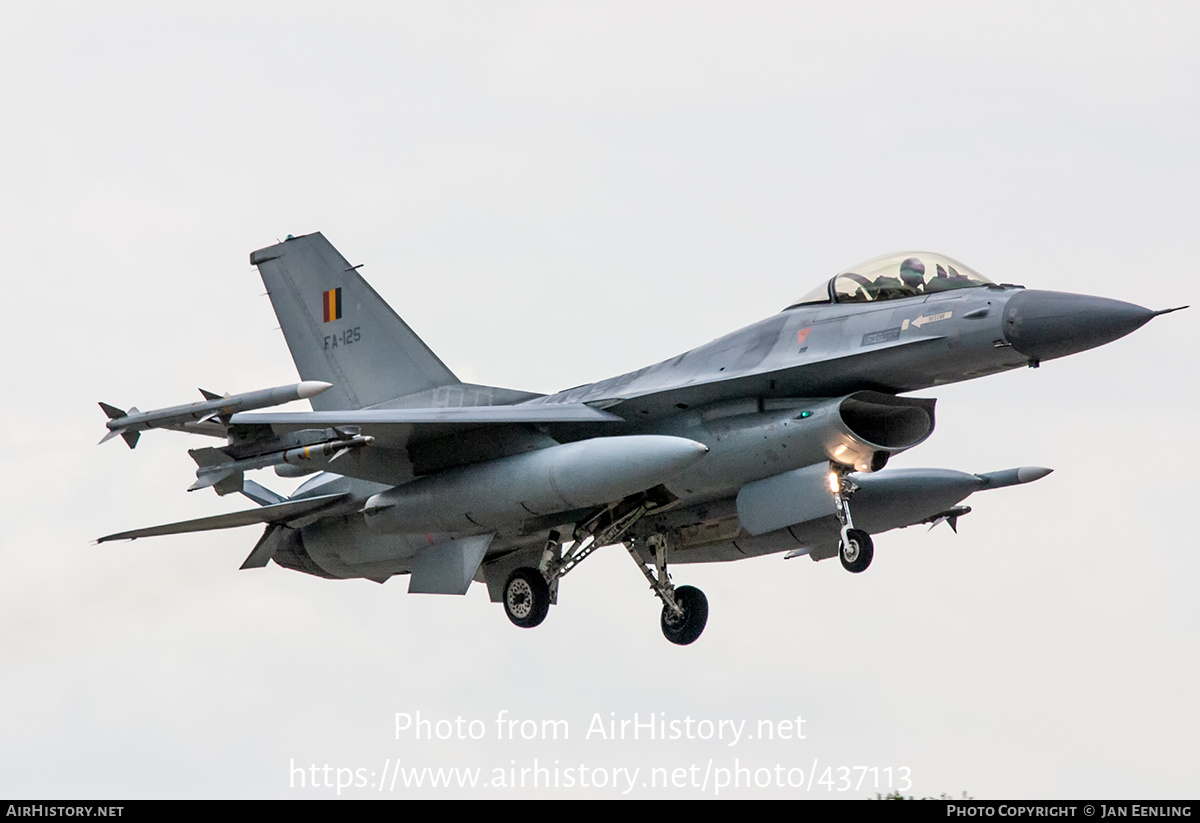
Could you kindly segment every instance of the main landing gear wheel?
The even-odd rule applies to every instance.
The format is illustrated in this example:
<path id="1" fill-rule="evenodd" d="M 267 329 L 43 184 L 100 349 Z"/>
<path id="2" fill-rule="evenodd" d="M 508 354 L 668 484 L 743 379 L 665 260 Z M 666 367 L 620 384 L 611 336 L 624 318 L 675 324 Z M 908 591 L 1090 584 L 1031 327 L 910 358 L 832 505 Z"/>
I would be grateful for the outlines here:
<path id="1" fill-rule="evenodd" d="M 705 627 L 708 615 L 708 604 L 706 596 L 699 589 L 689 586 L 682 586 L 674 589 L 673 594 L 676 603 L 683 610 L 683 614 L 677 616 L 664 604 L 661 620 L 662 631 L 667 640 L 678 645 L 688 645 L 698 639 Z"/>
<path id="2" fill-rule="evenodd" d="M 846 539 L 842 542 L 839 553 L 841 563 L 846 570 L 852 573 L 861 573 L 868 568 L 873 558 L 873 544 L 870 535 L 864 531 L 854 528 L 846 530 Z"/>
<path id="3" fill-rule="evenodd" d="M 540 571 L 534 568 L 522 567 L 513 571 L 505 584 L 503 595 L 503 603 L 505 611 L 512 623 L 521 628 L 534 628 L 543 622 L 549 611 L 551 597 L 548 584 Z"/>

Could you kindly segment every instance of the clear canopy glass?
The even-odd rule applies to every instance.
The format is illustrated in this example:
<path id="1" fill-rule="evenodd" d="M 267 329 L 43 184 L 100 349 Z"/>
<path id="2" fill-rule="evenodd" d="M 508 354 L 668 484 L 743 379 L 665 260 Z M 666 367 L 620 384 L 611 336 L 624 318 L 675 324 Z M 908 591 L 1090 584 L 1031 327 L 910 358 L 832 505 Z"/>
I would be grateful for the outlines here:
<path id="1" fill-rule="evenodd" d="M 864 303 L 918 296 L 957 289 L 984 286 L 992 282 L 966 266 L 946 256 L 928 252 L 900 252 L 879 257 L 846 270 L 812 291 L 791 306 L 831 302 L 844 303 Z"/>

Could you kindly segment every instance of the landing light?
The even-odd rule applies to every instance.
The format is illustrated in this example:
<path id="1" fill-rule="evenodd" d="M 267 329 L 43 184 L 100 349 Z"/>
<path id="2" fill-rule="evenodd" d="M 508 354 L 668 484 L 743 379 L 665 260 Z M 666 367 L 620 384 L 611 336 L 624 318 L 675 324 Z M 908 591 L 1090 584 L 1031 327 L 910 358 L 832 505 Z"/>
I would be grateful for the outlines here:
<path id="1" fill-rule="evenodd" d="M 836 495 L 839 493 L 839 477 L 837 473 L 831 471 L 828 476 L 831 492 Z"/>

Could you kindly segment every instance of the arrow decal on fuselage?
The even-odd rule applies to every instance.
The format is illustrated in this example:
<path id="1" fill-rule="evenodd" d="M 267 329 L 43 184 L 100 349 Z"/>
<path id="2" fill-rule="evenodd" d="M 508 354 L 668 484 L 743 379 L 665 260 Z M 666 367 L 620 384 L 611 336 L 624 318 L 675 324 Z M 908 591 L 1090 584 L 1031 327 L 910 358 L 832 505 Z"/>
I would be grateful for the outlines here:
<path id="1" fill-rule="evenodd" d="M 921 316 L 911 321 L 905 319 L 902 324 L 902 329 L 906 330 L 911 326 L 919 328 L 926 324 L 937 322 L 948 319 L 952 316 L 953 311 L 947 311 L 936 314 L 927 316 Z"/>

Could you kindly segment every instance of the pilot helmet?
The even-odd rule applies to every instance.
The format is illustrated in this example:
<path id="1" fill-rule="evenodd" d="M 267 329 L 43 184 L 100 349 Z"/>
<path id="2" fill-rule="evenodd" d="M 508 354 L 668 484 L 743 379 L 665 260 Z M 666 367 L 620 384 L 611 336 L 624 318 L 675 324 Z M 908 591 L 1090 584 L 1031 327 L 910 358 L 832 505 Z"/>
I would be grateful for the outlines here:
<path id="1" fill-rule="evenodd" d="M 925 268 L 924 264 L 917 258 L 911 257 L 904 260 L 900 265 L 900 276 L 902 281 L 908 285 L 919 285 L 924 282 Z"/>

